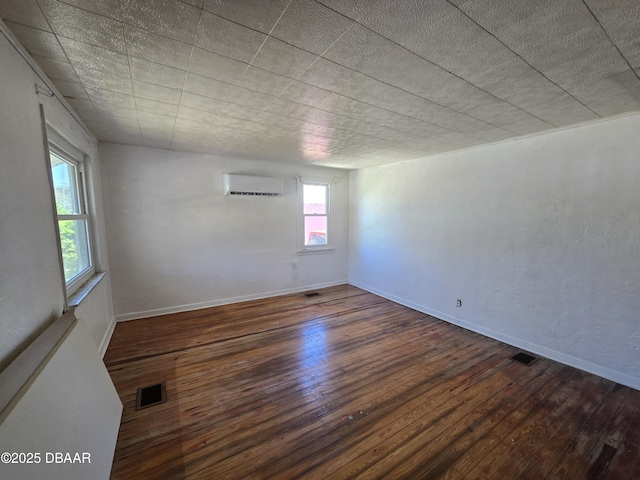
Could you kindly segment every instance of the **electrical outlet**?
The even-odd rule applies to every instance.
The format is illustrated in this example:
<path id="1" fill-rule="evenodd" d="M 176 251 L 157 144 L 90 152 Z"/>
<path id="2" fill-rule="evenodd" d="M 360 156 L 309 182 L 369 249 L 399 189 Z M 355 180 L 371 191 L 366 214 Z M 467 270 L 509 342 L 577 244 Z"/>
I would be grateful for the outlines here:
<path id="1" fill-rule="evenodd" d="M 291 262 L 291 266 L 293 271 L 296 271 L 297 269 L 297 262 Z"/>
<path id="2" fill-rule="evenodd" d="M 456 304 L 457 307 L 461 307 L 462 305 L 462 301 L 461 299 L 457 299 Z"/>

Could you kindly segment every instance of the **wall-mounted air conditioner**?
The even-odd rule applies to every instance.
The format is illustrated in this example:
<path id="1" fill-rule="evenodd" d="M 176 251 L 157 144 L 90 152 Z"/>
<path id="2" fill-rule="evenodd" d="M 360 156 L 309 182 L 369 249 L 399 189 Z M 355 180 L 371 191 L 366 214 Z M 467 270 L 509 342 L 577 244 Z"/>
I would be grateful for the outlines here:
<path id="1" fill-rule="evenodd" d="M 224 195 L 249 195 L 272 196 L 278 196 L 283 194 L 283 180 L 279 178 L 234 174 L 223 174 Z"/>

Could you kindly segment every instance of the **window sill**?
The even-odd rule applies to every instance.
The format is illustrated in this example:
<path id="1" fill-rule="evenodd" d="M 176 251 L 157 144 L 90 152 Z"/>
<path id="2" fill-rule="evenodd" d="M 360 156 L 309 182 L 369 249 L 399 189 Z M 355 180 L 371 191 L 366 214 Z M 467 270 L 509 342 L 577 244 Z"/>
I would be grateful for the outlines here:
<path id="1" fill-rule="evenodd" d="M 329 247 L 325 247 L 327 248 L 318 248 L 298 250 L 297 253 L 299 255 L 307 255 L 322 254 L 331 253 L 335 252 L 335 248 Z"/>
<path id="2" fill-rule="evenodd" d="M 77 290 L 69 297 L 68 301 L 69 307 L 78 306 L 101 281 L 105 277 L 107 273 L 105 272 L 101 272 L 94 275 Z"/>

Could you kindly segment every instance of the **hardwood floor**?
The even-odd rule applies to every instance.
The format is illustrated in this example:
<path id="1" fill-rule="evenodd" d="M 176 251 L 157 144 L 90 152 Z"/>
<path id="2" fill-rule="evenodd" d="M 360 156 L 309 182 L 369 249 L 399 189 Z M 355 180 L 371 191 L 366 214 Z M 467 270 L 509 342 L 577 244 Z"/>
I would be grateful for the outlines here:
<path id="1" fill-rule="evenodd" d="M 111 479 L 324 479 L 360 478 L 367 479 L 636 479 L 640 479 L 640 392 L 543 358 L 526 367 L 509 359 L 520 350 L 438 320 L 348 285 L 319 290 L 315 298 L 297 294 L 117 324 L 105 361 L 124 405 Z M 135 411 L 137 388 L 166 381 L 166 403 Z"/>

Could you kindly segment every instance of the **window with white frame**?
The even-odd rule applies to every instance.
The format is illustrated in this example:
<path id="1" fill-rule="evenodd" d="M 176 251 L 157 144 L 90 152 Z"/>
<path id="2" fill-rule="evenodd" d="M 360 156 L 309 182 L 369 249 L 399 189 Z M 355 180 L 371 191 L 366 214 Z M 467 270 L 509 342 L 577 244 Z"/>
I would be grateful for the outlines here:
<path id="1" fill-rule="evenodd" d="M 330 185 L 327 183 L 302 181 L 302 205 L 303 239 L 302 243 L 304 249 L 325 248 L 329 245 L 330 235 L 329 227 L 330 203 Z"/>
<path id="2" fill-rule="evenodd" d="M 50 144 L 50 155 L 52 179 L 55 198 L 57 218 L 59 228 L 60 244 L 67 294 L 70 294 L 91 277 L 95 272 L 92 255 L 89 219 L 84 179 L 84 161 L 77 155 L 73 155 L 55 145 Z"/>

